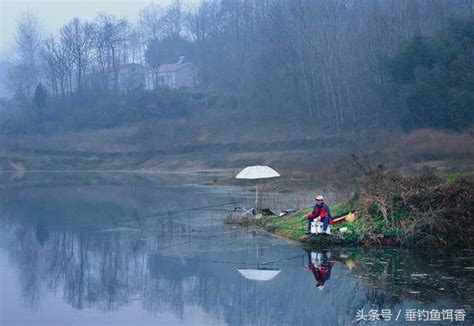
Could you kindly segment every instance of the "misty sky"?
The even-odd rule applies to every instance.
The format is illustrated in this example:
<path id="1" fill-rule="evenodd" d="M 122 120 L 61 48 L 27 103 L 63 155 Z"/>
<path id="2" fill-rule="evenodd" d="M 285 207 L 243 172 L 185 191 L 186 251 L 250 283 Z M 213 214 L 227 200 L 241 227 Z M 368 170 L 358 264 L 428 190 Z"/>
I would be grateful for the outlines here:
<path id="1" fill-rule="evenodd" d="M 92 19 L 98 12 L 105 12 L 116 15 L 120 17 L 125 17 L 132 21 L 136 21 L 139 11 L 152 1 L 148 0 L 60 0 L 53 1 L 49 0 L 0 0 L 0 22 L 1 26 L 0 35 L 0 60 L 4 60 L 8 58 L 14 37 L 17 22 L 24 12 L 29 10 L 37 14 L 46 34 L 56 33 L 60 27 L 71 19 L 75 17 L 88 20 Z M 170 0 L 159 0 L 155 3 L 165 6 L 169 4 Z"/>

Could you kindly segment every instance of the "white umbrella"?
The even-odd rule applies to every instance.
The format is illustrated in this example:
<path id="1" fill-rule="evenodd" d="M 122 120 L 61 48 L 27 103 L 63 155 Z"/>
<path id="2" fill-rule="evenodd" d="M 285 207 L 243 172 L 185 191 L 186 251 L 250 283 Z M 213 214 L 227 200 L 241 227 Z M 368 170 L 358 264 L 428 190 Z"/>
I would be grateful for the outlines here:
<path id="1" fill-rule="evenodd" d="M 257 209 L 258 199 L 258 179 L 266 179 L 271 178 L 280 177 L 280 174 L 273 169 L 267 166 L 249 166 L 244 169 L 236 175 L 235 179 L 240 179 L 257 180 L 256 186 L 255 209 Z"/>
<path id="2" fill-rule="evenodd" d="M 269 178 L 280 177 L 280 174 L 273 169 L 267 166 L 260 166 L 256 165 L 258 166 L 251 166 L 247 167 L 237 174 L 235 178 L 240 179 L 262 179 Z"/>

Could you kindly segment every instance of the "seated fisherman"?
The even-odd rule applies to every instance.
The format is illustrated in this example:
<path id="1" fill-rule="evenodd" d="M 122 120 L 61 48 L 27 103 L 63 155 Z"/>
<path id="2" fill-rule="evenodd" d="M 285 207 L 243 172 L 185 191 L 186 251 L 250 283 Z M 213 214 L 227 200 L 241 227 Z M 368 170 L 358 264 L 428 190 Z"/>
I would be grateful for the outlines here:
<path id="1" fill-rule="evenodd" d="M 312 213 L 308 214 L 305 216 L 308 221 L 308 230 L 305 234 L 310 234 L 311 228 L 311 224 L 316 218 L 316 221 L 322 221 L 323 223 L 323 229 L 325 233 L 332 218 L 330 212 L 329 208 L 324 202 L 324 198 L 320 195 L 316 197 L 316 204 L 313 209 Z"/>

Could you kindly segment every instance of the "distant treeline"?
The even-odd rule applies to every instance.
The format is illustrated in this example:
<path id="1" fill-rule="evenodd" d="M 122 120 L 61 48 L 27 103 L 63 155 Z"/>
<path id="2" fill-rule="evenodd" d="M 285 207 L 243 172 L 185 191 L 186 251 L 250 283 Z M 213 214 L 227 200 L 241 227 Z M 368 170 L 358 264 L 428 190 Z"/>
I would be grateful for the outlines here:
<path id="1" fill-rule="evenodd" d="M 75 18 L 62 27 L 56 36 L 43 36 L 38 19 L 29 14 L 19 21 L 14 50 L 14 66 L 10 75 L 10 84 L 15 96 L 13 100 L 2 102 L 3 109 L 0 113 L 0 129 L 7 132 L 48 131 L 104 127 L 155 117 L 189 114 L 202 107 L 220 106 L 222 110 L 254 111 L 274 122 L 284 123 L 289 118 L 303 126 L 333 133 L 351 132 L 354 136 L 370 128 L 403 128 L 407 130 L 428 127 L 460 130 L 473 123 L 474 91 L 474 32 L 473 1 L 457 0 L 208 0 L 191 9 L 185 7 L 181 1 L 177 0 L 164 9 L 153 3 L 143 9 L 136 24 L 121 18 L 102 13 L 90 22 Z M 199 88 L 189 91 L 121 89 L 119 83 L 120 68 L 127 63 L 137 63 L 147 67 L 174 62 L 180 55 L 192 60 L 198 69 Z"/>

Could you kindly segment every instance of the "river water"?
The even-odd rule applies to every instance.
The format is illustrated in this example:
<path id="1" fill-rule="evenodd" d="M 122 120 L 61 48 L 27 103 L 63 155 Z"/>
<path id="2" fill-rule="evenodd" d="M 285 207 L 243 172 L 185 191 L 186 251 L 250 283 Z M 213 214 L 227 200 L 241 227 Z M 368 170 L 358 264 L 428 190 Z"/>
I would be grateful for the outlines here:
<path id="1" fill-rule="evenodd" d="M 237 228 L 223 223 L 225 217 L 249 194 L 237 187 L 214 187 L 200 185 L 216 176 L 205 174 L 62 173 L 36 173 L 13 175 L 0 173 L 0 325 L 94 325 L 98 324 L 167 325 L 400 325 L 428 324 L 472 325 L 474 300 L 474 250 L 443 251 L 371 248 L 302 248 L 299 244 L 276 238 L 264 232 Z"/>

